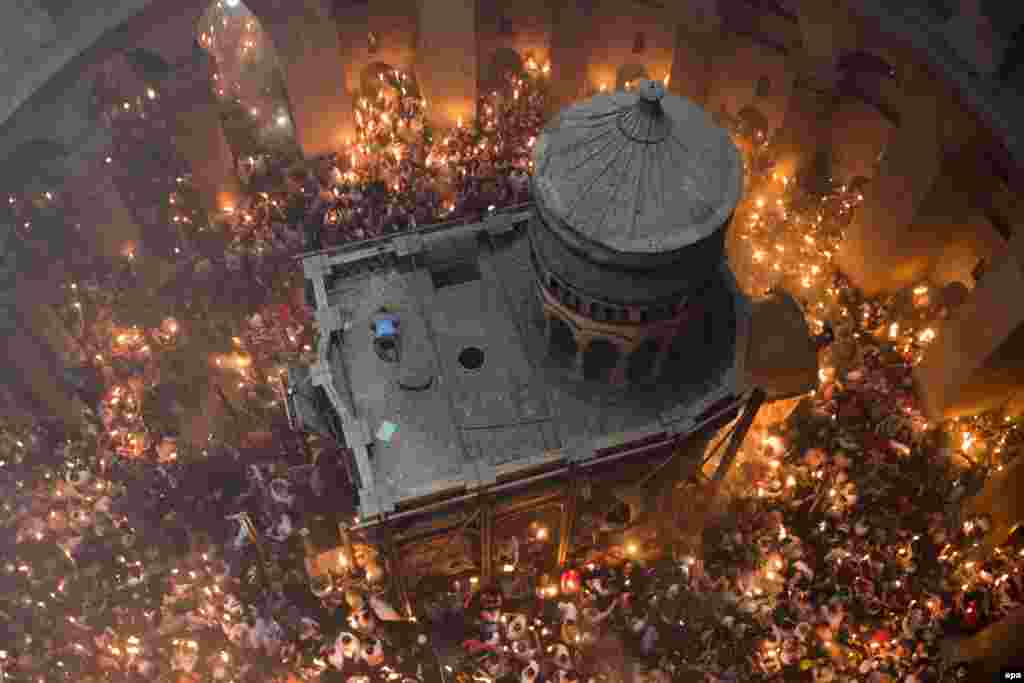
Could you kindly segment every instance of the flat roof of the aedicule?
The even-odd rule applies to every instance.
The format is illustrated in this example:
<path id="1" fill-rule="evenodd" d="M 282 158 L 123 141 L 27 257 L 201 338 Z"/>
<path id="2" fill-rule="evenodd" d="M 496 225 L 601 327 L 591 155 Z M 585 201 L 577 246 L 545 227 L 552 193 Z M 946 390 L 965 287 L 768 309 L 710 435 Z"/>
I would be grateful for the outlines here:
<path id="1" fill-rule="evenodd" d="M 394 510 L 405 502 L 464 485 L 469 490 L 492 483 L 504 472 L 564 457 L 583 460 L 599 449 L 658 433 L 680 431 L 713 402 L 738 392 L 734 354 L 736 290 L 724 290 L 712 305 L 723 314 L 714 318 L 721 327 L 715 346 L 727 369 L 701 383 L 671 382 L 641 392 L 611 393 L 562 381 L 559 371 L 546 365 L 539 314 L 527 238 L 521 234 L 499 247 L 474 249 L 480 279 L 436 287 L 426 258 L 413 268 L 390 267 L 333 282 L 326 301 L 336 310 L 343 332 L 331 355 L 330 376 L 353 414 L 342 414 L 346 435 L 373 445 L 347 444 L 367 457 L 360 468 L 371 473 L 372 482 L 363 482 L 360 505 L 363 518 Z M 400 364 L 385 363 L 374 352 L 370 320 L 382 305 L 401 317 L 402 357 Z M 484 352 L 483 366 L 468 371 L 457 361 L 461 350 L 475 346 Z M 422 386 L 432 377 L 428 389 L 404 389 L 400 385 Z M 694 368 L 708 367 L 706 359 L 695 359 Z"/>

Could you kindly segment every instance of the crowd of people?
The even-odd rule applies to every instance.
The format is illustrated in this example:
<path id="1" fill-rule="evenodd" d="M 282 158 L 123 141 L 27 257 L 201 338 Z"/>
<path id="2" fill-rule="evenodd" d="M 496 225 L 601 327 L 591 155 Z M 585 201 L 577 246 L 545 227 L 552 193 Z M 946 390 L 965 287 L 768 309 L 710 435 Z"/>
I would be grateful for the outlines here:
<path id="1" fill-rule="evenodd" d="M 276 447 L 211 437 L 189 458 L 184 443 L 157 429 L 144 399 L 186 365 L 174 352 L 213 335 L 199 330 L 212 319 L 227 330 L 222 350 L 201 362 L 231 378 L 227 388 L 261 400 L 282 398 L 281 369 L 316 348 L 309 310 L 285 277 L 300 252 L 378 237 L 441 221 L 478 219 L 492 209 L 529 201 L 530 154 L 544 118 L 545 69 L 530 61 L 481 99 L 479 119 L 434 132 L 412 76 L 388 69 L 357 100 L 358 138 L 338 154 L 299 165 L 251 156 L 242 177 L 249 192 L 206 231 L 185 231 L 162 252 L 177 268 L 182 307 L 148 325 L 124 323 L 119 289 L 91 277 L 69 282 L 67 316 L 97 374 L 81 378 L 96 408 L 96 433 L 86 437 L 8 426 L 1 431 L 0 484 L 11 495 L 2 512 L 6 556 L 0 677 L 18 681 L 53 676 L 76 680 L 414 682 L 626 683 L 638 680 L 728 682 L 791 680 L 919 683 L 942 680 L 944 641 L 988 626 L 1024 602 L 1024 550 L 1014 538 L 985 558 L 971 555 L 989 520 L 960 518 L 958 504 L 979 485 L 977 462 L 955 463 L 917 407 L 908 376 L 935 323 L 955 304 L 946 296 L 907 292 L 905 308 L 861 299 L 828 263 L 862 186 L 843 187 L 824 197 L 787 203 L 792 179 L 768 179 L 771 164 L 747 163 L 752 194 L 735 223 L 750 251 L 737 273 L 751 272 L 752 291 L 789 283 L 802 294 L 810 320 L 836 313 L 835 343 L 822 358 L 821 386 L 783 422 L 749 440 L 735 468 L 728 506 L 704 528 L 703 545 L 683 551 L 663 545 L 598 550 L 558 568 L 557 580 L 511 594 L 499 585 L 478 585 L 468 573 L 404 596 L 389 580 L 387 560 L 362 538 L 336 556 L 328 579 L 313 559 L 337 541 L 335 522 L 355 512 L 342 457 L 329 447 L 303 466 Z M 1007 456 L 1021 443 L 1016 420 L 990 416 L 971 420 L 970 429 Z M 243 316 L 214 316 L 216 296 L 245 303 Z M 184 211 L 186 183 L 178 183 L 171 202 L 179 222 L 201 221 Z M 768 146 L 765 137 L 739 130 L 758 151 Z M 126 114 L 154 105 L 141 96 Z"/>
<path id="2" fill-rule="evenodd" d="M 380 73 L 379 88 L 358 100 L 358 139 L 346 150 L 290 170 L 272 169 L 269 164 L 261 164 L 262 173 L 248 175 L 250 186 L 286 186 L 275 217 L 246 204 L 266 195 L 257 195 L 234 211 L 232 219 L 240 244 L 253 245 L 250 235 L 256 229 L 265 233 L 260 246 L 271 240 L 282 249 L 293 248 L 298 239 L 296 227 L 302 225 L 305 248 L 313 250 L 356 240 L 369 239 L 443 221 L 474 221 L 491 210 L 529 201 L 530 150 L 543 122 L 544 92 L 535 64 L 532 74 L 511 74 L 482 100 L 480 120 L 459 126 L 438 139 L 434 136 L 411 77 L 397 70 Z"/>
<path id="3" fill-rule="evenodd" d="M 685 555 L 659 546 L 605 548 L 571 560 L 554 582 L 511 596 L 499 584 L 479 585 L 462 576 L 412 595 L 413 623 L 431 649 L 420 651 L 410 644 L 407 618 L 352 590 L 334 602 L 342 611 L 323 634 L 325 681 L 397 679 L 440 668 L 454 681 L 702 681 L 706 683 L 777 681 L 903 683 L 975 679 L 979 671 L 948 657 L 956 639 L 972 635 L 1020 608 L 1024 599 L 1024 541 L 1011 537 L 984 557 L 975 548 L 991 529 L 990 518 L 961 516 L 958 504 L 977 487 L 976 474 L 950 462 L 918 409 L 907 385 L 909 369 L 897 352 L 869 340 L 853 360 L 766 437 L 747 447 L 757 455 L 739 463 L 731 505 L 705 527 L 702 546 Z"/>

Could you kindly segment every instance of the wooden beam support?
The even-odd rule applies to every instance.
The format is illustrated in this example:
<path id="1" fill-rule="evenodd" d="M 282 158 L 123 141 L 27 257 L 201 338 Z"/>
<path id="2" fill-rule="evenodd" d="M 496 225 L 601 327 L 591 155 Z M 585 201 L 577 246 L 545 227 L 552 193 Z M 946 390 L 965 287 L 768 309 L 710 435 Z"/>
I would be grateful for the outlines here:
<path id="1" fill-rule="evenodd" d="M 574 527 L 577 515 L 579 488 L 574 477 L 570 476 L 566 492 L 566 498 L 561 507 L 560 535 L 557 560 L 558 566 L 563 567 L 567 561 Z"/>
<path id="2" fill-rule="evenodd" d="M 493 577 L 493 557 L 494 553 L 493 544 L 493 505 L 488 501 L 482 503 L 480 519 L 481 539 L 481 585 L 487 585 Z"/>
<path id="3" fill-rule="evenodd" d="M 411 619 L 415 616 L 412 606 L 411 601 L 405 580 L 404 566 L 401 560 L 401 556 L 398 552 L 391 529 L 386 529 L 385 536 L 387 563 L 391 575 L 390 577 L 397 591 L 399 600 L 402 605 L 407 617 Z"/>
<path id="4" fill-rule="evenodd" d="M 736 429 L 713 477 L 713 481 L 721 481 L 725 476 L 740 447 L 753 423 L 755 417 L 766 397 L 764 390 L 755 387 L 747 403 L 746 409 L 737 424 Z"/>

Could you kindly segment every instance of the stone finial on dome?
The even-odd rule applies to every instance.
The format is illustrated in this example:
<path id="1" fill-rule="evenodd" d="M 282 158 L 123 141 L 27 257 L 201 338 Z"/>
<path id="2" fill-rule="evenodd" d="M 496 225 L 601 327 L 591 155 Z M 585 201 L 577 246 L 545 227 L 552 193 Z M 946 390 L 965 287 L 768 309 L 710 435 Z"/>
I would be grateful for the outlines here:
<path id="1" fill-rule="evenodd" d="M 671 132 L 671 122 L 666 116 L 660 100 L 666 95 L 664 87 L 660 82 L 652 80 L 645 80 L 640 82 L 636 90 L 637 100 L 635 105 L 624 110 L 619 117 L 618 123 L 620 129 L 627 137 L 636 142 L 647 143 L 661 142 Z"/>

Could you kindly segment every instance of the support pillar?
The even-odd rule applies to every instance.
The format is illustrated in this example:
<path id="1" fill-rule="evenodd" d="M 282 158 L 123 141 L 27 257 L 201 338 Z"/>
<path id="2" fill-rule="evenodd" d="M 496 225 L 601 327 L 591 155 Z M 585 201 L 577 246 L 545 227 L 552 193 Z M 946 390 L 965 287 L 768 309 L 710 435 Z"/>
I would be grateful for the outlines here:
<path id="1" fill-rule="evenodd" d="M 766 399 L 766 395 L 763 389 L 756 387 L 752 391 L 744 410 L 737 423 L 735 430 L 712 478 L 716 482 L 722 481 L 727 473 L 755 419 L 758 412 Z"/>
<path id="2" fill-rule="evenodd" d="M 865 196 L 865 201 L 857 210 L 839 249 L 837 265 L 868 296 L 899 289 L 912 284 L 925 272 L 927 263 L 926 253 L 934 237 L 914 233 L 911 229 L 919 207 L 931 189 L 941 170 L 942 150 L 939 109 L 940 105 L 933 83 L 923 74 L 904 82 L 901 115 L 906 124 L 897 131 Z"/>
<path id="3" fill-rule="evenodd" d="M 557 563 L 560 568 L 566 565 L 571 545 L 577 513 L 579 489 L 574 477 L 570 476 L 564 501 L 561 507 L 560 534 L 557 559 Z"/>
<path id="4" fill-rule="evenodd" d="M 454 128 L 460 118 L 467 125 L 476 115 L 478 78 L 478 56 L 476 34 L 476 0 L 419 0 L 418 40 L 416 58 L 416 76 L 422 94 L 428 101 L 426 112 L 429 120 L 437 128 Z"/>
<path id="5" fill-rule="evenodd" d="M 566 107 L 582 97 L 585 92 L 589 51 L 587 43 L 587 36 L 593 33 L 590 14 L 593 0 L 565 0 L 554 3 L 551 44 L 551 72 L 549 86 L 550 91 L 548 118 L 552 117 Z"/>
<path id="6" fill-rule="evenodd" d="M 235 206 L 240 198 L 240 187 L 233 155 L 224 134 L 220 116 L 221 107 L 213 91 L 212 78 L 217 69 L 213 58 L 197 44 L 196 39 L 199 19 L 208 5 L 199 4 L 181 9 L 140 36 L 134 46 L 156 53 L 175 69 L 163 82 L 152 84 L 169 121 L 173 124 L 169 131 L 173 138 L 175 147 L 190 167 L 195 186 L 207 211 L 218 211 L 228 206 Z"/>
<path id="7" fill-rule="evenodd" d="M 703 107 L 707 102 L 713 73 L 711 66 L 712 57 L 716 54 L 720 42 L 721 20 L 714 0 L 705 0 L 697 3 L 676 3 L 675 43 L 668 88 L 671 93 L 684 97 Z"/>
<path id="8" fill-rule="evenodd" d="M 914 370 L 914 376 L 927 416 L 935 420 L 971 414 L 998 407 L 1024 391 L 1024 309 L 1017 293 L 1024 291 L 1024 231 L 1018 230 L 1000 261 L 992 266 L 964 304 L 936 330 L 936 337 L 925 353 L 923 360 Z"/>
<path id="9" fill-rule="evenodd" d="M 590 337 L 583 337 L 577 336 L 577 353 L 574 362 L 573 373 L 575 380 L 582 380 L 584 377 L 584 365 L 585 357 L 590 345 L 591 341 Z"/>
<path id="10" fill-rule="evenodd" d="M 808 167 L 818 152 L 829 154 L 830 132 L 831 122 L 838 104 L 837 88 L 838 76 L 836 66 L 838 58 L 843 51 L 854 48 L 859 41 L 858 26 L 849 9 L 837 3 L 802 3 L 797 10 L 801 45 L 792 55 L 793 64 L 792 71 L 797 76 L 781 128 L 774 140 L 779 153 L 777 171 L 791 177 Z"/>
<path id="11" fill-rule="evenodd" d="M 298 0 L 286 3 L 273 0 L 247 0 L 246 4 L 257 17 L 274 44 L 282 68 L 297 140 L 305 157 L 313 157 L 337 151 L 355 135 L 353 101 L 345 85 L 345 72 L 337 28 L 327 3 L 320 0 Z"/>
<path id="12" fill-rule="evenodd" d="M 46 296 L 47 288 L 40 288 L 37 282 L 19 278 L 15 305 L 8 313 L 14 332 L 4 336 L 8 357 L 18 361 L 9 370 L 18 374 L 19 379 L 16 383 L 30 399 L 35 409 L 44 411 L 45 415 L 36 414 L 35 417 L 49 417 L 57 419 L 69 428 L 74 429 L 83 425 L 83 405 L 63 379 L 65 362 L 60 349 L 54 348 L 54 340 L 46 335 L 36 310 L 51 305 Z"/>
<path id="13" fill-rule="evenodd" d="M 73 222 L 88 239 L 97 254 L 105 263 L 113 265 L 124 259 L 128 249 L 139 246 L 144 233 L 130 209 L 123 200 L 105 161 L 108 144 L 97 144 L 96 153 L 78 156 L 78 163 L 69 164 L 68 175 L 62 188 L 62 198 L 68 210 L 73 216 Z M 103 138 L 109 139 L 108 130 L 97 127 L 97 143 Z"/>
<path id="14" fill-rule="evenodd" d="M 481 586 L 488 586 L 493 576 L 493 557 L 494 553 L 493 532 L 493 523 L 494 519 L 493 510 L 493 505 L 489 502 L 485 502 L 481 504 L 480 524 L 481 534 Z"/>
<path id="15" fill-rule="evenodd" d="M 671 351 L 672 338 L 664 338 L 659 341 L 659 348 L 651 369 L 650 377 L 652 382 L 657 381 L 661 378 L 662 373 Z"/>
<path id="16" fill-rule="evenodd" d="M 1012 533 L 1024 520 L 1024 461 L 1017 459 L 1006 466 L 1003 471 L 991 473 L 980 492 L 964 501 L 960 516 L 964 520 L 977 516 L 988 515 L 992 526 L 981 540 L 980 546 L 970 550 L 971 559 L 983 560 L 991 556 L 994 548 L 1005 543 Z"/>
<path id="17" fill-rule="evenodd" d="M 627 382 L 627 377 L 630 360 L 636 348 L 632 346 L 626 347 L 618 346 L 619 356 L 617 361 L 609 376 L 610 383 L 616 386 L 624 386 Z"/>
<path id="18" fill-rule="evenodd" d="M 110 131 L 97 121 L 86 139 L 64 159 L 66 176 L 61 191 L 63 200 L 73 216 L 73 222 L 91 242 L 99 257 L 107 264 L 112 265 L 124 262 L 129 253 L 139 254 L 146 237 L 144 228 L 125 199 L 112 174 L 113 164 L 106 162 L 112 152 L 112 142 Z M 153 253 L 145 253 L 145 261 L 137 271 L 144 287 L 148 290 L 157 290 L 173 270 L 172 264 Z M 162 229 L 172 230 L 169 226 Z"/>
<path id="19" fill-rule="evenodd" d="M 389 527 L 385 530 L 386 538 L 386 556 L 392 582 L 396 589 L 401 604 L 407 618 L 415 617 L 408 591 L 403 562 L 394 540 L 394 533 Z M 350 541 L 347 542 L 350 547 Z"/>
<path id="20" fill-rule="evenodd" d="M 839 102 L 837 90 L 838 75 L 831 69 L 831 65 L 822 64 L 814 71 L 807 71 L 797 77 L 780 129 L 773 137 L 773 145 L 777 151 L 778 159 L 775 170 L 790 179 L 811 168 L 818 154 L 830 156 L 831 123 Z"/>
<path id="21" fill-rule="evenodd" d="M 550 316 L 544 316 L 544 333 L 545 345 L 544 353 L 545 357 L 550 358 L 552 354 L 553 344 L 553 338 L 552 338 L 554 327 L 552 319 Z"/>
<path id="22" fill-rule="evenodd" d="M 829 146 L 832 153 L 832 174 L 836 183 L 849 184 L 855 177 L 870 178 L 874 177 L 882 156 L 893 134 L 895 126 L 869 104 L 857 98 L 847 97 L 841 99 L 832 117 L 832 128 Z"/>
<path id="23" fill-rule="evenodd" d="M 179 69 L 162 88 L 165 103 L 174 122 L 172 133 L 176 149 L 189 164 L 194 184 L 206 209 L 214 212 L 236 206 L 240 196 L 240 185 L 233 156 L 224 133 L 220 116 L 221 108 L 211 87 L 215 66 L 211 57 L 201 50 L 194 52 L 188 66 Z"/>

